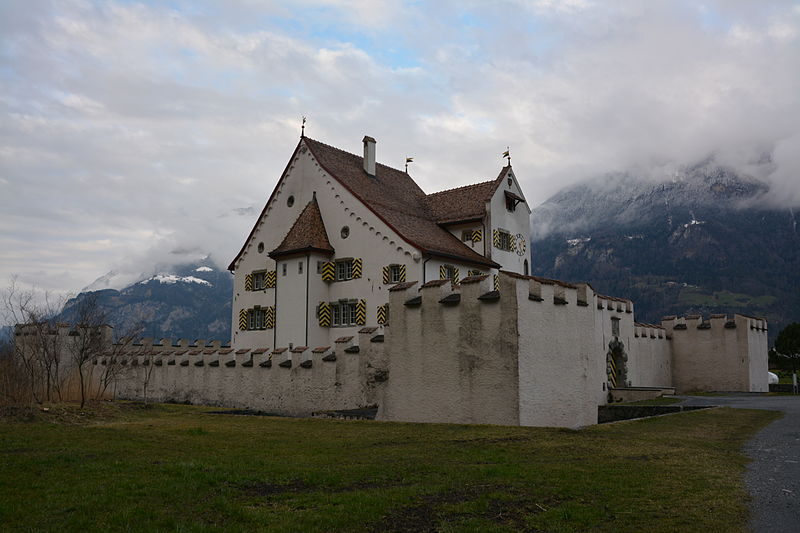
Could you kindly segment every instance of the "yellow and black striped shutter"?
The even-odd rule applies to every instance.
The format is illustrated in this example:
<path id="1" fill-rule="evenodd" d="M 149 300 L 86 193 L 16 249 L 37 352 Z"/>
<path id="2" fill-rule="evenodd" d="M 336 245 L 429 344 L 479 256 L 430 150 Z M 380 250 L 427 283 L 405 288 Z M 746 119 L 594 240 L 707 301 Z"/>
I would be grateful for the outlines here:
<path id="1" fill-rule="evenodd" d="M 366 321 L 366 300 L 360 299 L 356 305 L 356 325 L 365 325 Z"/>
<path id="2" fill-rule="evenodd" d="M 318 309 L 318 316 L 319 326 L 324 327 L 331 327 L 331 311 L 329 303 L 325 302 L 319 302 Z"/>
<path id="3" fill-rule="evenodd" d="M 272 329 L 275 327 L 276 311 L 276 306 L 267 306 L 265 313 L 265 327 L 268 329 Z"/>
<path id="4" fill-rule="evenodd" d="M 405 282 L 406 280 L 406 266 L 405 264 L 401 264 L 400 266 L 399 264 L 399 282 Z"/>
<path id="5" fill-rule="evenodd" d="M 500 240 L 500 234 L 499 230 L 495 229 L 493 231 L 493 245 L 499 249 L 501 245 Z"/>
<path id="6" fill-rule="evenodd" d="M 470 277 L 475 276 L 479 276 L 481 275 L 481 271 L 477 270 L 468 270 L 468 276 Z"/>
<path id="7" fill-rule="evenodd" d="M 268 288 L 275 288 L 276 286 L 277 275 L 277 271 L 268 271 L 266 274 L 265 287 Z"/>
<path id="8" fill-rule="evenodd" d="M 253 278 L 252 273 L 250 273 L 245 275 L 245 291 L 252 291 L 253 289 Z"/>
<path id="9" fill-rule="evenodd" d="M 354 258 L 352 266 L 352 278 L 354 279 L 362 277 L 363 266 L 363 262 L 361 258 Z"/>
<path id="10" fill-rule="evenodd" d="M 447 268 L 445 265 L 441 265 L 439 271 L 440 276 L 439 279 L 444 280 L 442 279 L 447 279 Z"/>
<path id="11" fill-rule="evenodd" d="M 517 242 L 515 237 L 509 236 L 509 251 L 514 252 L 516 251 L 516 248 Z"/>
<path id="12" fill-rule="evenodd" d="M 390 275 L 391 267 L 389 266 L 384 266 L 382 270 L 382 276 L 383 284 L 387 284 L 390 283 Z"/>
<path id="13" fill-rule="evenodd" d="M 452 282 L 455 283 L 459 283 L 460 275 L 460 269 L 457 267 L 453 267 L 453 273 Z"/>
<path id="14" fill-rule="evenodd" d="M 499 291 L 499 276 L 498 274 L 494 274 L 493 277 L 493 288 L 495 291 Z"/>
<path id="15" fill-rule="evenodd" d="M 247 330 L 248 321 L 248 317 L 247 315 L 248 311 L 245 309 L 241 309 L 239 313 L 239 330 L 243 331 Z"/>
<path id="16" fill-rule="evenodd" d="M 482 238 L 482 230 L 480 229 L 474 229 L 472 232 L 472 241 L 476 243 L 481 242 Z"/>
<path id="17" fill-rule="evenodd" d="M 333 261 L 327 261 L 322 264 L 321 273 L 322 280 L 327 282 L 331 282 L 335 280 L 335 265 Z"/>
<path id="18" fill-rule="evenodd" d="M 382 325 L 387 323 L 388 307 L 388 303 L 377 307 L 377 323 Z"/>

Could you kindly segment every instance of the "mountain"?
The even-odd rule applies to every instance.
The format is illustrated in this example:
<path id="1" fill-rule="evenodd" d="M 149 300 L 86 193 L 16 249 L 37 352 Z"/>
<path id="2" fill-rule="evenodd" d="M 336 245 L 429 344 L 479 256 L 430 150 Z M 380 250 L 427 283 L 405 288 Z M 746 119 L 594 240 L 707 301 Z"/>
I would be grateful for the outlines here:
<path id="1" fill-rule="evenodd" d="M 659 182 L 628 175 L 607 176 L 564 189 L 533 211 L 532 271 L 545 276 L 574 281 L 588 281 L 599 292 L 633 299 L 638 321 L 658 323 L 663 315 L 691 313 L 737 312 L 767 317 L 771 324 L 771 339 L 787 323 L 800 320 L 800 236 L 794 211 L 772 207 L 763 200 L 769 188 L 765 183 L 707 162 L 685 169 Z"/>
<path id="2" fill-rule="evenodd" d="M 219 339 L 225 341 L 229 340 L 231 323 L 231 304 L 233 277 L 229 272 L 220 270 L 207 259 L 198 263 L 187 264 L 165 269 L 154 275 L 146 277 L 120 289 L 106 288 L 95 290 L 85 290 L 66 303 L 57 320 L 74 324 L 80 304 L 88 298 L 94 298 L 119 336 L 138 324 L 142 324 L 140 336 L 159 338 Z M 112 271 L 88 287 L 106 287 L 116 275 Z"/>

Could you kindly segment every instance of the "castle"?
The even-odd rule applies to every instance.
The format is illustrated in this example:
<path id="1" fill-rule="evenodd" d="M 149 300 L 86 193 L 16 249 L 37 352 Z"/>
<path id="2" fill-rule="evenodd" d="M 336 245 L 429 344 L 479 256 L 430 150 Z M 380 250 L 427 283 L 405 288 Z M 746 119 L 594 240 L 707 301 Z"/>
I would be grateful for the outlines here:
<path id="1" fill-rule="evenodd" d="M 635 323 L 633 301 L 600 295 L 588 283 L 569 283 L 532 276 L 529 271 L 530 210 L 511 164 L 503 167 L 495 180 L 426 195 L 407 173 L 376 163 L 376 141 L 364 136 L 363 158 L 302 136 L 271 196 L 229 269 L 235 273 L 231 345 L 148 340 L 94 360 L 96 370 L 118 364 L 127 367 L 127 377 L 117 384 L 121 397 L 141 398 L 145 392 L 154 399 L 241 407 L 294 415 L 378 405 L 377 417 L 382 420 L 576 427 L 597 423 L 597 407 L 610 401 L 638 399 L 666 393 L 715 390 L 760 392 L 767 390 L 767 325 L 764 319 L 739 315 L 665 317 L 659 326 Z"/>

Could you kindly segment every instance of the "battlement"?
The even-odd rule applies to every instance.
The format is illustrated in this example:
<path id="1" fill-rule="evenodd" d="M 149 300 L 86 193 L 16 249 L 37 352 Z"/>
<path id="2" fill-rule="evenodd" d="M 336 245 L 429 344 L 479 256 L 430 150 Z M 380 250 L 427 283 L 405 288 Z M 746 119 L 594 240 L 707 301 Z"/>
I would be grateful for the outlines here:
<path id="1" fill-rule="evenodd" d="M 767 323 L 766 319 L 753 317 L 736 313 L 732 314 L 712 314 L 707 319 L 699 315 L 688 315 L 684 317 L 668 316 L 662 318 L 662 327 L 669 332 L 682 332 L 698 330 L 703 331 L 726 329 L 735 329 L 740 328 L 763 333 L 767 333 Z"/>
<path id="2" fill-rule="evenodd" d="M 169 339 L 155 340 L 148 338 L 117 345 L 92 360 L 97 373 L 101 373 L 111 365 L 120 369 L 117 387 L 119 397 L 140 400 L 146 397 L 158 401 L 186 402 L 209 405 L 221 405 L 295 415 L 307 415 L 323 406 L 332 409 L 345 409 L 362 407 L 376 403 L 378 392 L 386 380 L 385 360 L 383 356 L 383 335 L 375 335 L 377 328 L 362 328 L 356 336 L 341 337 L 333 346 L 312 347 L 298 346 L 249 348 L 236 350 L 218 341 L 180 339 L 174 343 Z"/>

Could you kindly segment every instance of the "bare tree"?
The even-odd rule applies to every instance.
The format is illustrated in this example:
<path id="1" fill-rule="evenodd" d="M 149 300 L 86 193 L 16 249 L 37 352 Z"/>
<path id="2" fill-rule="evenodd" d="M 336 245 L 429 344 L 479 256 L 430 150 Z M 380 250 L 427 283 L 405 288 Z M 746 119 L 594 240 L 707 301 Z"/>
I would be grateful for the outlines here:
<path id="1" fill-rule="evenodd" d="M 69 332 L 67 347 L 70 363 L 71 371 L 77 373 L 81 408 L 85 407 L 91 375 L 88 367 L 91 361 L 102 353 L 104 349 L 111 346 L 112 338 L 112 329 L 107 323 L 105 312 L 101 309 L 94 294 L 82 297 L 76 304 L 75 319 L 77 323 L 75 330 Z"/>
<path id="2" fill-rule="evenodd" d="M 22 289 L 18 286 L 16 277 L 12 277 L 8 285 L 0 294 L 0 311 L 3 323 L 9 326 L 14 325 L 14 340 L 11 355 L 14 362 L 4 366 L 5 371 L 20 371 L 23 382 L 18 384 L 17 388 L 24 387 L 33 401 L 40 403 L 45 400 L 51 400 L 54 394 L 60 397 L 64 376 L 61 370 L 62 354 L 58 339 L 58 325 L 53 322 L 54 313 L 49 295 L 45 293 L 43 298 L 39 298 L 35 289 Z"/>

